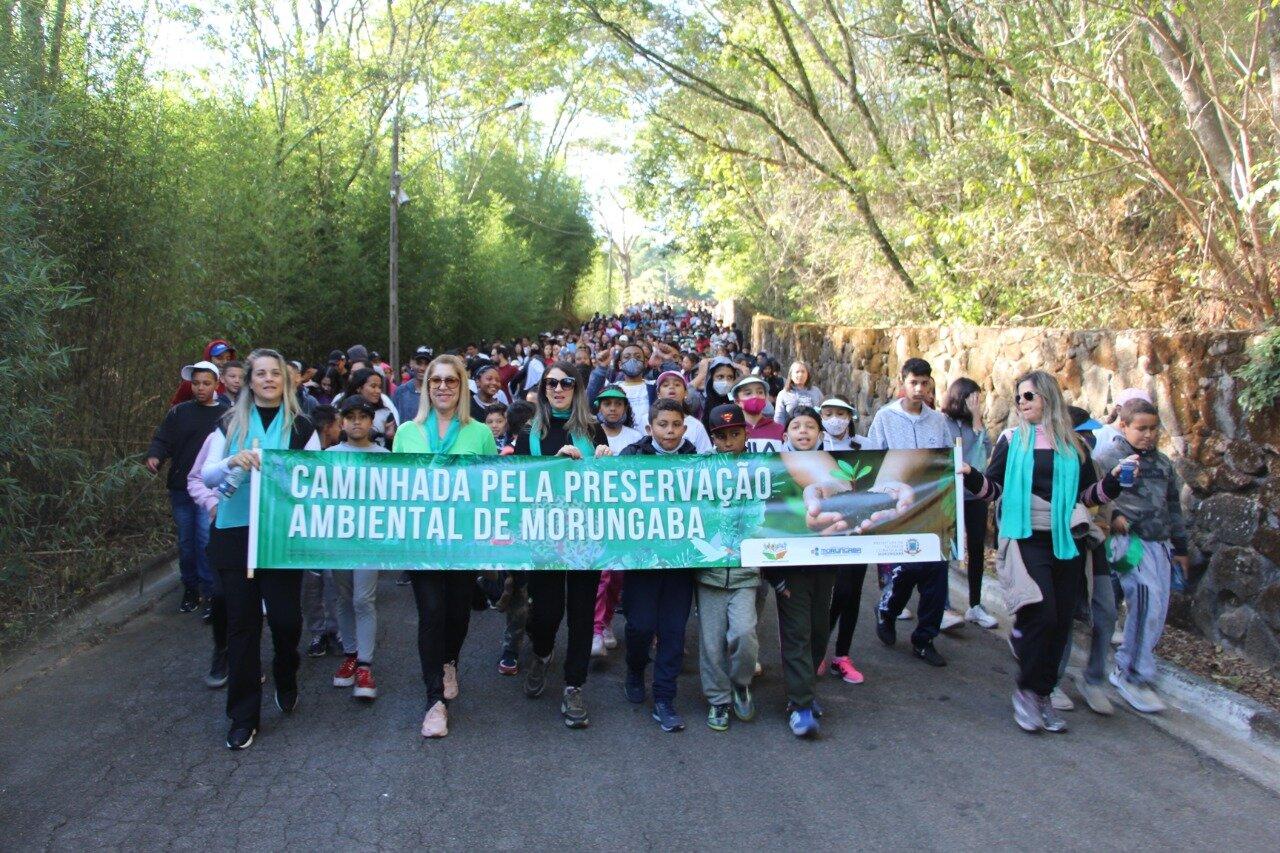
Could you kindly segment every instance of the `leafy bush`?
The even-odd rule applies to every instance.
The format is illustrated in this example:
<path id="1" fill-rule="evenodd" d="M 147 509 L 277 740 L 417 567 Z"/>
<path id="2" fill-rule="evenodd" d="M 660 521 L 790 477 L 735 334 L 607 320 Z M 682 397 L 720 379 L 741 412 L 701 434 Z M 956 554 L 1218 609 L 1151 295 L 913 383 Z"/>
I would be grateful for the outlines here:
<path id="1" fill-rule="evenodd" d="M 1243 384 L 1238 400 L 1243 411 L 1249 415 L 1257 414 L 1275 405 L 1280 398 L 1280 326 L 1271 326 L 1252 343 L 1248 351 L 1248 361 L 1235 375 Z"/>

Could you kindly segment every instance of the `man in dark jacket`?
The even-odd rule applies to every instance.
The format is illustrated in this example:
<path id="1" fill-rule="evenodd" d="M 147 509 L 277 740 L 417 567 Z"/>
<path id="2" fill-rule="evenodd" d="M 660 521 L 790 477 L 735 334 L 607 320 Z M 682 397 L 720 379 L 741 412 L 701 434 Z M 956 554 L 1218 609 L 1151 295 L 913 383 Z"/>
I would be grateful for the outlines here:
<path id="1" fill-rule="evenodd" d="M 146 466 L 151 473 L 157 473 L 166 460 L 170 461 L 167 483 L 179 546 L 179 567 L 184 589 L 180 612 L 192 612 L 198 607 L 202 595 L 207 599 L 213 595 L 213 578 L 205 553 L 209 535 L 209 519 L 204 509 L 194 502 L 187 490 L 187 476 L 204 442 L 228 408 L 218 397 L 219 369 L 212 361 L 202 361 L 183 368 L 182 377 L 192 394 L 192 399 L 172 407 L 156 430 L 147 453 Z"/>

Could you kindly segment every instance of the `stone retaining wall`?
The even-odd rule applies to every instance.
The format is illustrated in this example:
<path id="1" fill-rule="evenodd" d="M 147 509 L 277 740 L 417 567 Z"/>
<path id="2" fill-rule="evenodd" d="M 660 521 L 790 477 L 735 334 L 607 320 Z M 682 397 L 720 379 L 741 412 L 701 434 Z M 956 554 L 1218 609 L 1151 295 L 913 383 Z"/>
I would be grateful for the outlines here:
<path id="1" fill-rule="evenodd" d="M 1069 401 L 1102 418 L 1121 388 L 1140 387 L 1150 392 L 1163 418 L 1162 448 L 1173 458 L 1186 484 L 1182 495 L 1189 522 L 1192 564 L 1188 592 L 1175 596 L 1170 618 L 1244 652 L 1258 662 L 1280 673 L 1280 418 L 1274 413 L 1247 421 L 1237 407 L 1235 371 L 1244 362 L 1249 332 L 1178 332 L 959 327 L 879 329 L 788 323 L 757 315 L 751 331 L 755 349 L 768 351 L 785 366 L 795 357 L 807 360 L 823 393 L 847 395 L 860 413 L 859 431 L 865 433 L 873 413 L 895 393 L 900 364 L 917 355 L 931 361 L 941 397 L 950 381 L 962 375 L 975 379 L 984 390 L 984 421 L 994 431 L 1010 420 L 1014 378 L 1027 369 L 1044 369 L 1058 376 Z"/>

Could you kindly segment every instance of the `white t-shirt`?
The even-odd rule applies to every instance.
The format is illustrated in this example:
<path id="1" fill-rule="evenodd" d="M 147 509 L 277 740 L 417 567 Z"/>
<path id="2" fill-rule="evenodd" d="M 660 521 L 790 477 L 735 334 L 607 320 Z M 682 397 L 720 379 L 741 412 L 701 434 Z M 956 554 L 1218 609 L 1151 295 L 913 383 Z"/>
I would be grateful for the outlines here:
<path id="1" fill-rule="evenodd" d="M 637 430 L 631 427 L 623 426 L 617 436 L 606 436 L 608 444 L 613 455 L 619 455 L 624 448 L 644 438 L 644 434 Z"/>
<path id="2" fill-rule="evenodd" d="M 650 404 L 649 397 L 650 384 L 646 381 L 638 384 L 631 384 L 621 383 L 620 386 L 629 399 L 633 415 L 633 422 L 637 424 L 647 424 Z"/>
<path id="3" fill-rule="evenodd" d="M 535 387 L 541 382 L 545 370 L 545 366 L 539 359 L 530 359 L 523 389 L 521 390 L 527 391 Z"/>
<path id="4" fill-rule="evenodd" d="M 703 423 L 696 417 L 689 415 L 685 417 L 686 432 L 684 438 L 692 443 L 698 454 L 709 454 L 714 452 L 714 446 Z"/>

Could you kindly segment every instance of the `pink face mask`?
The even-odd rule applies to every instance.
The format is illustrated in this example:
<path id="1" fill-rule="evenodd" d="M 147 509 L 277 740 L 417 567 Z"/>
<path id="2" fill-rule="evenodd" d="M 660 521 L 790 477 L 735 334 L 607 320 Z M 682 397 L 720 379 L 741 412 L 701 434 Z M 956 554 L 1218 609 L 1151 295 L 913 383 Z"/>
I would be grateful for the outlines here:
<path id="1" fill-rule="evenodd" d="M 754 416 L 761 414 L 764 409 L 766 404 L 766 399 L 759 397 L 752 397 L 741 401 L 740 406 L 745 412 Z"/>

